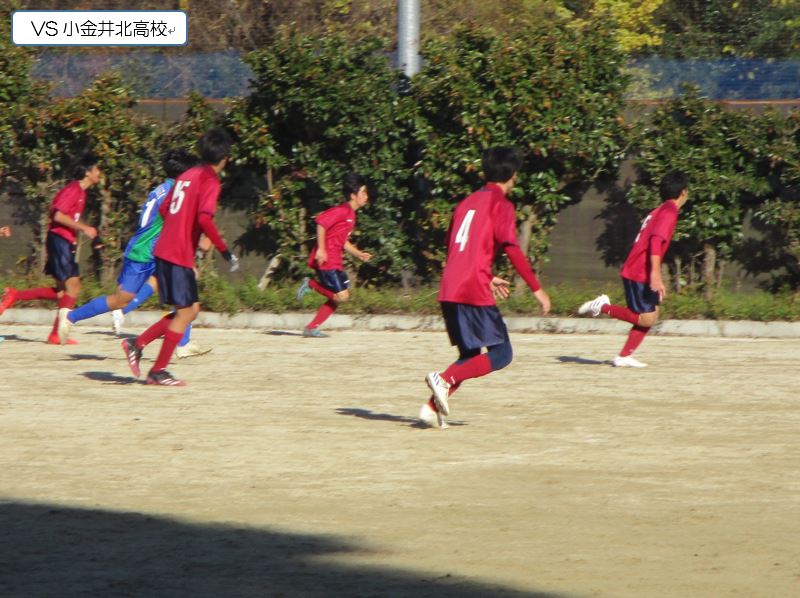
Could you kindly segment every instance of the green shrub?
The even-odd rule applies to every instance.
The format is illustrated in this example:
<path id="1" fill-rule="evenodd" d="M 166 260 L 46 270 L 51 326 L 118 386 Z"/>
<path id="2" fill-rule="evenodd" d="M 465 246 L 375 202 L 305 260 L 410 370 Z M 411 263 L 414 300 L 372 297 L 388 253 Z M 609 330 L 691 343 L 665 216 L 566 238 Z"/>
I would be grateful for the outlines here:
<path id="1" fill-rule="evenodd" d="M 708 301 L 696 290 L 685 290 L 679 293 L 670 294 L 662 307 L 662 319 L 702 319 L 776 321 L 800 321 L 800 300 L 798 295 L 788 292 L 772 294 L 764 291 L 738 292 L 720 290 L 712 301 Z M 324 298 L 314 292 L 308 293 L 299 305 L 295 298 L 297 282 L 279 283 L 262 291 L 253 277 L 247 277 L 241 282 L 233 284 L 210 272 L 198 281 L 202 310 L 232 314 L 244 311 L 259 311 L 277 313 L 296 311 L 313 312 L 323 303 Z M 338 314 L 393 314 L 438 315 L 437 287 L 433 285 L 408 289 L 386 286 L 376 287 L 368 286 L 351 289 L 351 301 L 339 307 Z M 595 285 L 554 285 L 546 288 L 552 303 L 551 315 L 558 317 L 573 317 L 582 303 L 602 292 L 608 294 L 612 302 L 625 305 L 621 284 L 609 283 L 600 289 Z M 504 315 L 541 315 L 539 304 L 530 291 L 526 290 L 498 304 Z M 52 285 L 52 280 L 41 276 L 0 278 L 0 287 L 32 288 Z M 115 286 L 88 279 L 83 280 L 79 305 L 99 295 L 112 293 Z M 161 309 L 157 294 L 143 305 L 143 309 Z M 55 307 L 47 302 L 22 302 L 15 307 Z"/>

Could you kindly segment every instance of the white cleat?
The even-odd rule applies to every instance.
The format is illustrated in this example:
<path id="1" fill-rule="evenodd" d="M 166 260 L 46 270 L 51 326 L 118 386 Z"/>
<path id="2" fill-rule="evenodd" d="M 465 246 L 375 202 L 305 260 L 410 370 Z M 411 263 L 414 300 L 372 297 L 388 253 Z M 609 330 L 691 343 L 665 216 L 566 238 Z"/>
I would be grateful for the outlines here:
<path id="1" fill-rule="evenodd" d="M 111 312 L 112 320 L 112 327 L 113 331 L 116 335 L 120 335 L 125 318 L 122 310 L 118 309 Z"/>
<path id="2" fill-rule="evenodd" d="M 443 379 L 441 377 L 438 372 L 430 372 L 426 377 L 426 382 L 432 393 L 438 412 L 445 416 L 449 414 L 449 407 L 448 402 L 450 385 Z"/>
<path id="3" fill-rule="evenodd" d="M 613 363 L 613 367 L 621 367 L 642 368 L 647 367 L 647 364 L 639 361 L 632 356 L 626 356 L 624 357 L 619 355 L 614 358 Z"/>
<path id="4" fill-rule="evenodd" d="M 191 339 L 186 345 L 176 347 L 175 353 L 177 357 L 181 359 L 189 357 L 204 355 L 212 351 L 212 348 L 200 346 Z"/>
<path id="5" fill-rule="evenodd" d="M 57 333 L 60 344 L 64 345 L 67 343 L 72 325 L 68 318 L 68 314 L 72 311 L 68 308 L 60 308 L 58 311 L 58 320 Z"/>
<path id="6" fill-rule="evenodd" d="M 578 314 L 583 315 L 591 313 L 593 317 L 599 316 L 601 312 L 601 308 L 605 305 L 609 305 L 610 301 L 608 295 L 602 294 L 594 299 L 586 302 L 581 305 L 578 310 Z"/>

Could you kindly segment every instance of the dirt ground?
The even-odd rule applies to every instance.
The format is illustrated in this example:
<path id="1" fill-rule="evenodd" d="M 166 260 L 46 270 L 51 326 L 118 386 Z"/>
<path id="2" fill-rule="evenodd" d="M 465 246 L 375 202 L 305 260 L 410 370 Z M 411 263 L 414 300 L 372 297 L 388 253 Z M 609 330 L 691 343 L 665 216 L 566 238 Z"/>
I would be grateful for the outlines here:
<path id="1" fill-rule="evenodd" d="M 651 365 L 643 370 L 613 369 L 608 362 L 624 340 L 617 335 L 512 335 L 516 359 L 507 369 L 465 384 L 453 400 L 450 429 L 422 429 L 414 419 L 427 394 L 423 378 L 430 369 L 443 369 L 455 355 L 443 332 L 334 332 L 328 339 L 305 339 L 290 331 L 196 329 L 196 341 L 215 347 L 211 354 L 174 363 L 170 370 L 190 383 L 186 388 L 147 387 L 130 375 L 117 339 L 104 327 L 79 327 L 74 334 L 81 344 L 67 347 L 43 345 L 48 327 L 2 326 L 0 352 L 0 596 L 415 596 L 792 597 L 800 595 L 800 406 L 797 379 L 800 340 L 747 340 L 683 337 L 648 338 L 637 356 Z"/>

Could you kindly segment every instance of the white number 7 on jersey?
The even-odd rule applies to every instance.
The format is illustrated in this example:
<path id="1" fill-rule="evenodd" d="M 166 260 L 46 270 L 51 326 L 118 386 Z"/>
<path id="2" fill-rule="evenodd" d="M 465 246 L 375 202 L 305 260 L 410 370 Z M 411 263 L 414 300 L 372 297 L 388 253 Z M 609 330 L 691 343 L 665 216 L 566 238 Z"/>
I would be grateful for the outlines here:
<path id="1" fill-rule="evenodd" d="M 474 208 L 470 210 L 468 210 L 459 228 L 454 241 L 459 245 L 459 251 L 463 252 L 467 243 L 469 236 L 469 231 L 475 212 Z"/>

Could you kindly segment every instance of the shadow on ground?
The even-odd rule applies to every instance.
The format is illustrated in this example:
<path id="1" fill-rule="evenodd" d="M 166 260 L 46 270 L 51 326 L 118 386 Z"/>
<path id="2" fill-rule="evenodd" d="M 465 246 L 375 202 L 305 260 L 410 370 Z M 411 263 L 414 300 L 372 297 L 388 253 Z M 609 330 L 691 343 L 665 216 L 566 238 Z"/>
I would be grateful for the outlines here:
<path id="1" fill-rule="evenodd" d="M 39 339 L 33 339 L 29 338 L 21 337 L 15 334 L 2 334 L 5 341 L 16 342 L 33 342 L 38 343 L 42 341 Z"/>
<path id="2" fill-rule="evenodd" d="M 107 357 L 94 354 L 71 354 L 60 361 L 103 361 L 109 358 Z"/>
<path id="3" fill-rule="evenodd" d="M 122 376 L 110 372 L 88 371 L 81 374 L 86 378 L 90 380 L 114 384 L 123 384 L 127 385 L 132 384 L 140 384 L 143 382 L 130 376 Z"/>
<path id="4" fill-rule="evenodd" d="M 191 524 L 153 516 L 49 505 L 0 502 L 0 526 L 4 538 L 0 545 L 0 595 L 6 598 L 37 596 L 75 597 L 79 596 L 238 597 L 294 596 L 313 597 L 399 596 L 457 598 L 500 597 L 558 598 L 555 594 L 516 591 L 500 586 L 477 584 L 444 572 L 437 578 L 396 570 L 343 566 L 317 560 L 321 557 L 350 552 L 369 553 L 369 547 L 332 536 L 304 535 L 233 526 Z"/>
<path id="5" fill-rule="evenodd" d="M 423 429 L 428 429 L 429 427 L 416 418 L 383 413 L 378 413 L 362 408 L 337 408 L 336 412 L 342 415 L 347 415 L 369 420 L 387 421 L 405 423 L 411 427 Z M 448 426 L 462 426 L 467 425 L 465 422 L 453 421 L 448 420 Z"/>
<path id="6" fill-rule="evenodd" d="M 607 360 L 603 361 L 584 358 L 576 356 L 560 356 L 556 358 L 558 362 L 567 363 L 572 363 L 584 365 L 609 365 L 612 363 Z"/>

